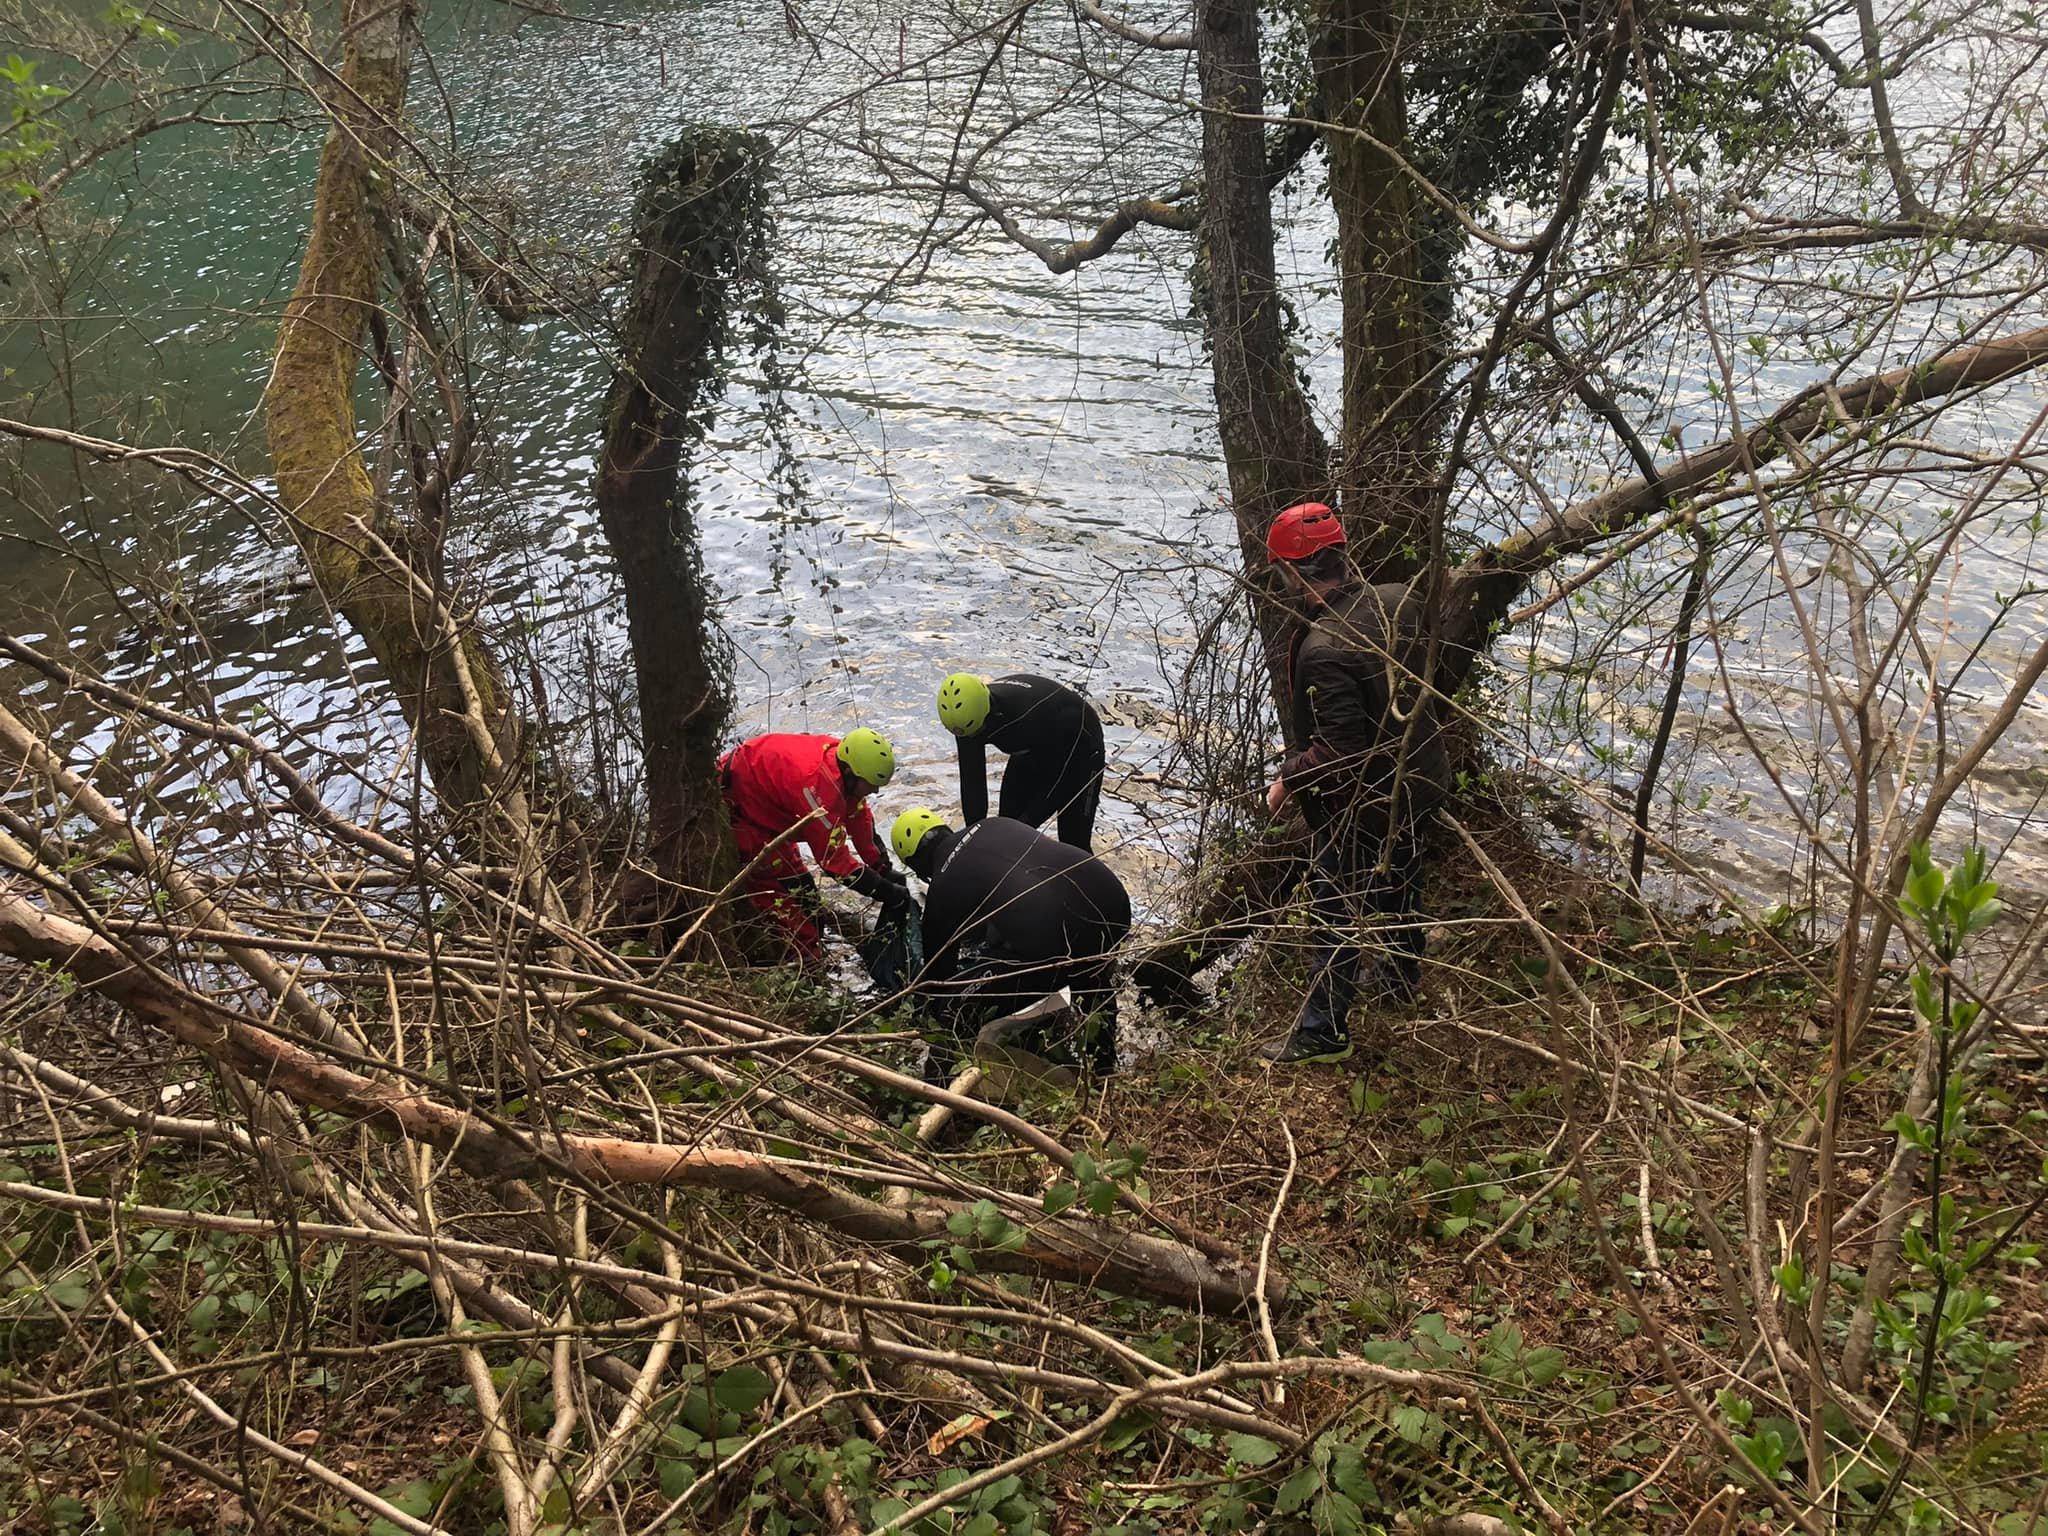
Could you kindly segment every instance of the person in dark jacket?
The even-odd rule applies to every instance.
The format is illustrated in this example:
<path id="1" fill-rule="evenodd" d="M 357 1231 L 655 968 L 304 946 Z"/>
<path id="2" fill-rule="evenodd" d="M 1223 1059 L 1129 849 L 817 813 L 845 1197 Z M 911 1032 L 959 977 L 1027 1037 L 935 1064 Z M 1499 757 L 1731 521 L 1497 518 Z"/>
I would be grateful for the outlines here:
<path id="1" fill-rule="evenodd" d="M 1273 1063 L 1340 1060 L 1350 1053 L 1348 1021 L 1368 947 L 1381 955 L 1374 974 L 1376 990 L 1390 1002 L 1409 1003 L 1419 992 L 1424 933 L 1416 912 L 1423 867 L 1423 833 L 1448 790 L 1448 768 L 1436 696 L 1419 684 L 1424 657 L 1422 598 L 1403 584 L 1365 585 L 1348 561 L 1342 525 L 1329 507 L 1311 502 L 1282 511 L 1268 533 L 1268 554 L 1306 621 L 1294 636 L 1290 667 L 1292 711 L 1307 745 L 1284 760 L 1267 797 L 1276 816 L 1292 800 L 1305 815 L 1315 848 L 1307 877 L 1315 930 L 1308 992 L 1293 1029 L 1260 1052 Z"/>
<path id="2" fill-rule="evenodd" d="M 935 811 L 917 808 L 896 818 L 890 840 L 897 857 L 928 884 L 922 922 L 924 967 L 913 985 L 934 1004 L 958 1041 L 969 1039 L 980 1025 L 1064 987 L 1072 988 L 1076 1015 L 1088 1022 L 1089 1062 L 1104 1075 L 1116 1070 L 1115 950 L 1130 929 L 1132 905 L 1122 883 L 1100 860 L 1012 818 L 986 818 L 956 833 Z"/>
<path id="3" fill-rule="evenodd" d="M 1078 692 L 1053 680 L 1025 673 L 986 680 L 971 673 L 955 673 L 943 680 L 938 693 L 939 720 L 957 738 L 962 815 L 966 826 L 976 825 L 988 815 L 985 751 L 990 745 L 1009 755 L 1000 790 L 999 815 L 1036 827 L 1056 817 L 1059 841 L 1089 851 L 1105 766 L 1104 734 L 1099 714 Z"/>

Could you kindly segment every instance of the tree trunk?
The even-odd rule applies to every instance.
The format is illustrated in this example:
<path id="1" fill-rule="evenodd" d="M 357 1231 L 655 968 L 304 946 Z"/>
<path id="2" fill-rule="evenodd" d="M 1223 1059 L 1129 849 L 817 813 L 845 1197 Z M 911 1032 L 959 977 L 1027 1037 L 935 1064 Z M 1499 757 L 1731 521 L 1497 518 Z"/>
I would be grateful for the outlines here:
<path id="1" fill-rule="evenodd" d="M 1398 51 L 1400 18 L 1391 0 L 1335 0 L 1314 30 L 1311 53 L 1324 112 L 1332 121 L 1366 133 L 1377 145 L 1345 132 L 1325 132 L 1330 198 L 1338 221 L 1337 259 L 1342 308 L 1343 399 L 1341 456 L 1336 472 L 1354 557 L 1369 580 L 1407 579 L 1419 568 L 1430 545 L 1426 523 L 1436 477 L 1433 443 L 1439 385 L 1432 372 L 1441 350 L 1425 297 L 1421 243 L 1426 231 L 1412 181 L 1378 145 L 1406 148 L 1405 86 Z"/>
<path id="2" fill-rule="evenodd" d="M 1263 129 L 1264 93 L 1257 0 L 1201 0 L 1195 29 L 1203 107 L 1203 160 L 1206 188 L 1201 238 L 1204 308 L 1220 430 L 1245 571 L 1255 578 L 1267 568 L 1263 537 L 1272 518 L 1292 502 L 1328 497 L 1328 452 L 1287 347 L 1288 315 L 1276 280 L 1275 241 Z M 1289 716 L 1285 642 L 1288 618 L 1275 602 L 1258 603 L 1258 620 L 1276 700 L 1290 741 L 1297 736 Z"/>
<path id="3" fill-rule="evenodd" d="M 663 887 L 660 916 L 673 915 L 684 888 L 715 891 L 732 866 L 731 842 L 715 761 L 730 708 L 730 655 L 714 620 L 685 469 L 688 452 L 708 426 L 720 396 L 734 285 L 751 263 L 767 258 L 759 242 L 766 147 L 742 133 L 702 131 L 687 134 L 647 167 L 636 215 L 633 282 L 618 368 L 611 385 L 596 493 L 603 526 L 620 570 L 636 672 L 651 855 Z"/>
<path id="4" fill-rule="evenodd" d="M 397 694 L 437 791 L 446 807 L 457 812 L 518 791 L 506 779 L 506 767 L 520 762 L 519 730 L 501 674 L 474 633 L 461 629 L 442 597 L 438 546 L 424 531 L 407 524 L 376 494 L 360 452 L 354 393 L 363 337 L 379 310 L 383 261 L 373 199 L 388 180 L 406 88 L 411 1 L 351 0 L 344 11 L 342 83 L 329 100 L 332 123 L 321 158 L 310 235 L 295 291 L 285 308 L 265 401 L 267 433 L 278 491 L 323 597 L 361 633 Z"/>

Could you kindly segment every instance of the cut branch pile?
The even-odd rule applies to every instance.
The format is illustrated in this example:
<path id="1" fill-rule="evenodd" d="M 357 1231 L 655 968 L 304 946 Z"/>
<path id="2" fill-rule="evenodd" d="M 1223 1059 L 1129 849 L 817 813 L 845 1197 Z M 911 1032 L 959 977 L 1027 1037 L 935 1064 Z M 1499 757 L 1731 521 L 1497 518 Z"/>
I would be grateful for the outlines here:
<path id="1" fill-rule="evenodd" d="M 12 661 L 65 681 L 83 730 L 0 707 L 0 950 L 13 966 L 0 1082 L 18 1136 L 56 1149 L 0 1192 L 28 1239 L 12 1250 L 42 1309 L 116 1339 L 8 1406 L 87 1413 L 111 1390 L 168 1394 L 253 1457 L 278 1462 L 303 1504 L 339 1500 L 411 1532 L 447 1528 L 313 1449 L 289 1393 L 264 1410 L 206 1384 L 207 1364 L 181 1358 L 180 1288 L 136 1282 L 123 1259 L 172 1230 L 295 1254 L 284 1284 L 305 1287 L 321 1251 L 345 1252 L 358 1279 L 404 1267 L 425 1278 L 444 1331 L 390 1346 L 438 1352 L 482 1419 L 480 1457 L 513 1530 L 538 1530 L 548 1509 L 645 1495 L 628 1474 L 677 1422 L 693 1381 L 764 1381 L 768 1402 L 731 1387 L 763 1437 L 838 1422 L 877 1441 L 909 1401 L 985 1417 L 1062 1400 L 1081 1411 L 1052 1441 L 1085 1444 L 1134 1409 L 1290 1446 L 1307 1442 L 1293 1414 L 1232 1389 L 1317 1374 L 1427 1398 L 1458 1396 L 1456 1379 L 1279 1349 L 1291 1300 L 1269 1251 L 1192 1229 L 1138 1185 L 1109 1182 L 1080 1149 L 1020 1115 L 902 1074 L 909 1037 L 857 1021 L 821 1036 L 737 1005 L 728 980 L 614 952 L 603 932 L 558 915 L 591 904 L 439 858 L 422 839 L 418 809 L 370 827 L 334 810 L 344 762 L 309 769 L 242 728 L 148 704 L 14 640 Z M 198 768 L 223 805 L 204 823 L 179 816 L 77 743 L 117 736 Z M 1144 1354 L 1103 1298 L 1112 1294 L 1203 1315 L 1215 1341 L 1199 1369 L 1178 1370 Z M 995 1146 L 962 1163 L 929 1149 L 917 1128 L 928 1106 L 995 1129 Z M 297 1367 L 385 1346 L 317 1339 L 301 1318 L 258 1352 Z M 524 1423 L 504 1381 L 509 1350 L 552 1383 L 545 1432 Z M 200 1462 L 239 1489 L 235 1451 Z M 353 1315 L 355 1297 L 319 1301 L 320 1316 Z"/>

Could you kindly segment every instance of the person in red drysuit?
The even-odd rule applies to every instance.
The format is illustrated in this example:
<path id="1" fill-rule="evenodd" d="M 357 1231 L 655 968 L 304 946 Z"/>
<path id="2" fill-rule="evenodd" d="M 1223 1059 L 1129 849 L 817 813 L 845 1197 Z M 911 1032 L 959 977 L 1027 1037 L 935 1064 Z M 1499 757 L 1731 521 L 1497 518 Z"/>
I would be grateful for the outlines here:
<path id="1" fill-rule="evenodd" d="M 888 908 L 911 902 L 907 880 L 894 870 L 878 842 L 866 798 L 894 775 L 893 748 L 879 733 L 861 727 L 840 738 L 824 735 L 770 733 L 741 742 L 720 760 L 720 779 L 742 863 L 752 863 L 776 837 L 803 822 L 801 830 L 760 860 L 743 887 L 753 909 L 767 918 L 806 963 L 822 957 L 820 934 L 811 914 L 816 890 L 798 848 L 807 844 L 821 870 Z"/>

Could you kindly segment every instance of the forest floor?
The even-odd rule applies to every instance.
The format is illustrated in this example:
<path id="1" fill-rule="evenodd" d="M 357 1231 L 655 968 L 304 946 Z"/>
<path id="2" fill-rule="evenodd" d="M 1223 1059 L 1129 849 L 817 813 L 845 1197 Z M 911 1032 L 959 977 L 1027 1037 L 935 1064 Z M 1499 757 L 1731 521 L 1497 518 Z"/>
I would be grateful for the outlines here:
<path id="1" fill-rule="evenodd" d="M 1045 1466 L 983 1527 L 965 1511 L 930 1524 L 932 1532 L 1329 1533 L 1420 1525 L 1433 1512 L 1528 1511 L 1533 1486 L 1571 1530 L 1715 1532 L 1785 1528 L 1687 1396 L 1798 1498 L 1817 1477 L 1851 1505 L 1878 1497 L 1883 1469 L 1848 1457 L 1810 1470 L 1793 1410 L 1803 1391 L 1758 1358 L 1741 1289 L 1716 1266 L 1706 1222 L 1741 1233 L 1751 1141 L 1715 1113 L 1800 1143 L 1827 1068 L 1830 956 L 1799 936 L 1706 913 L 1646 912 L 1595 876 L 1561 864 L 1505 815 L 1474 833 L 1512 890 L 1547 893 L 1526 917 L 1468 857 L 1441 856 L 1424 903 L 1433 920 L 1425 998 L 1411 1010 L 1354 1017 L 1357 1057 L 1341 1065 L 1267 1069 L 1252 1047 L 1287 1024 L 1299 995 L 1299 944 L 1256 945 L 1195 1019 L 1137 1021 L 1159 1045 L 1112 1082 L 1035 1104 L 1034 1117 L 1176 1218 L 1268 1260 L 1293 1293 L 1275 1328 L 1282 1351 L 1353 1355 L 1467 1377 L 1518 1453 L 1510 1469 L 1457 1404 L 1401 1401 L 1323 1379 L 1299 1381 L 1266 1410 L 1308 1437 L 1308 1452 L 1134 1416 L 1095 1444 Z M 455 1531 L 488 1531 L 488 1518 L 455 1519 L 447 1490 L 480 1455 L 469 1388 L 449 1356 L 405 1349 L 442 1327 L 418 1274 L 334 1245 L 264 1250 L 222 1235 L 156 1233 L 123 1274 L 230 1401 L 298 1396 L 301 1444 L 366 1486 L 439 1508 Z M 18 1269 L 0 1287 L 0 1528 L 26 1532 L 210 1533 L 310 1528 L 320 1491 L 238 1453 L 229 1437 L 158 1389 L 120 1389 L 147 1361 L 105 1369 L 122 1345 L 103 1321 L 68 1334 L 33 1304 Z M 2038 1220 L 1986 1266 L 1987 1308 L 1942 1351 L 1928 1452 L 1968 1487 L 1972 1517 L 2001 1535 L 2034 1529 L 2048 1447 L 2048 1296 L 2029 1248 Z M 1027 1443 L 1007 1414 L 884 1394 L 889 1443 L 834 1465 L 859 1508 L 818 1505 L 795 1445 L 732 1478 L 675 1530 L 838 1531 Z M 1958 1196 L 1973 1221 L 2024 1207 L 2041 1185 L 2048 1127 L 2041 1062 L 1995 1054 L 1974 1080 L 1970 1150 L 1956 1162 Z M 1913 1027 L 1902 976 L 1843 1113 L 1844 1198 L 1854 1201 L 1882 1174 Z M 160 1076 L 154 1045 L 104 1005 L 77 998 L 12 1024 L 29 1047 L 117 1085 Z M 1164 1363 L 1187 1369 L 1256 1347 L 1250 1323 L 1102 1293 L 1078 1305 Z M 1775 1266 L 1806 1197 L 1798 1152 L 1774 1152 L 1764 1257 Z M 1046 1176 L 985 1129 L 934 1153 L 992 1183 Z M 186 1150 L 133 1194 L 158 1198 L 167 1179 L 191 1196 L 220 1174 L 212 1153 Z M 1895 1406 L 1915 1363 L 1903 1337 L 1880 1347 L 1868 1398 Z M 0 1178 L 53 1183 L 52 1149 L 25 1135 L 0 1152 Z M 1836 1254 L 1845 1322 L 1871 1225 L 1859 1217 Z M 71 1172 L 118 1174 L 131 1147 L 71 1148 Z M 296 1359 L 238 1358 L 286 1312 Z M 808 1006 L 762 975 L 737 994 L 801 1017 Z M 1539 921 L 1572 975 L 1560 986 L 1527 916 Z M 48 1235 L 25 1221 L 7 1234 L 17 1257 Z M 878 1096 L 873 1109 L 907 1124 L 922 1106 Z M 861 1430 L 820 1415 L 820 1445 Z M 238 1492 L 180 1457 L 231 1470 Z"/>

